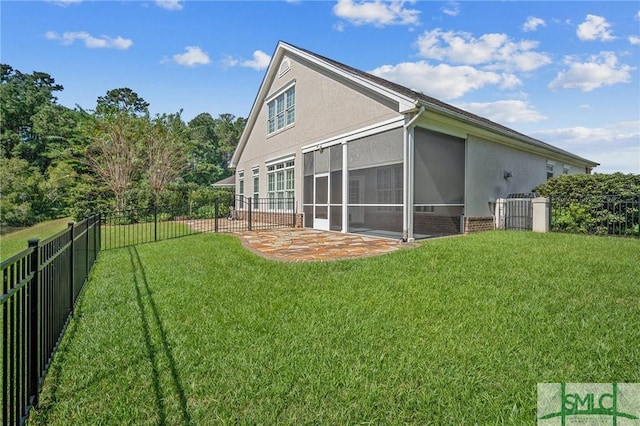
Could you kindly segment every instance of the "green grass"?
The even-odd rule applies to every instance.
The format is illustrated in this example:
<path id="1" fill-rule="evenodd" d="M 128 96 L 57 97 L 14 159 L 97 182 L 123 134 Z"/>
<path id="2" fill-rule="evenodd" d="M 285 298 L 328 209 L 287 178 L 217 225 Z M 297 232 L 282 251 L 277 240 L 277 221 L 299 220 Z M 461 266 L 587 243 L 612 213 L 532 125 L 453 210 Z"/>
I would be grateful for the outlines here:
<path id="1" fill-rule="evenodd" d="M 39 223 L 33 226 L 25 228 L 19 228 L 16 230 L 0 236 L 0 260 L 4 260 L 27 248 L 27 241 L 31 238 L 37 238 L 42 239 L 50 236 L 66 228 L 72 219 L 70 218 L 62 218 Z"/>
<path id="2" fill-rule="evenodd" d="M 266 260 L 244 249 L 236 238 L 226 235 L 201 235 L 102 253 L 44 384 L 40 405 L 31 415 L 30 424 L 423 424 L 536 424 L 536 384 L 540 382 L 640 382 L 640 269 L 638 240 L 547 234 L 491 232 L 466 237 L 428 241 L 417 248 L 374 258 L 322 263 L 282 263 Z"/>

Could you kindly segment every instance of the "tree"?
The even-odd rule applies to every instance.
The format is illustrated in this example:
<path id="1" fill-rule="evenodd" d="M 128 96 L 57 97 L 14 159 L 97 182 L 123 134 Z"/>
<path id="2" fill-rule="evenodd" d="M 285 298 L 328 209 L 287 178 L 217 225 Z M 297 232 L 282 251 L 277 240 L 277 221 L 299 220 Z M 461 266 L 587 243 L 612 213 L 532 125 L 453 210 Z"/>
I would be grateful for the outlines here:
<path id="1" fill-rule="evenodd" d="M 26 160 L 15 158 L 0 158 L 0 192 L 2 196 L 0 200 L 0 226 L 27 226 L 33 224 L 42 218 L 41 212 L 43 205 L 41 186 L 43 179 L 38 169 L 29 165 Z"/>
<path id="2" fill-rule="evenodd" d="M 0 156 L 6 158 L 22 158 L 26 160 L 32 165 L 37 165 L 43 173 L 49 165 L 42 159 L 46 159 L 47 143 L 46 139 L 42 139 L 34 128 L 33 120 L 42 108 L 55 105 L 57 101 L 54 92 L 63 91 L 63 86 L 56 84 L 54 79 L 49 74 L 41 72 L 34 72 L 26 75 L 6 64 L 0 64 Z"/>
<path id="3" fill-rule="evenodd" d="M 115 114 L 124 114 L 132 116 L 143 116 L 148 114 L 149 103 L 132 90 L 128 88 L 119 88 L 107 91 L 106 95 L 98 97 L 95 113 L 100 116 Z"/>
<path id="4" fill-rule="evenodd" d="M 228 168 L 231 158 L 236 148 L 243 131 L 246 124 L 246 119 L 241 117 L 236 118 L 233 114 L 221 114 L 217 120 L 215 131 L 217 137 L 220 150 L 223 155 L 223 166 L 226 172 L 222 178 L 232 175 Z"/>
<path id="5" fill-rule="evenodd" d="M 224 170 L 220 165 L 222 162 L 222 156 L 218 144 L 218 138 L 215 132 L 216 122 L 210 114 L 206 113 L 201 113 L 188 123 L 189 138 L 187 142 L 186 151 L 188 167 L 184 178 L 187 183 L 195 183 L 199 185 L 209 185 L 217 181 L 223 176 Z"/>
<path id="6" fill-rule="evenodd" d="M 150 121 L 146 136 L 146 148 L 147 164 L 149 186 L 152 192 L 154 205 L 160 192 L 164 190 L 186 167 L 186 159 L 184 153 L 184 142 L 187 136 L 187 129 L 179 114 L 163 114 Z"/>
<path id="7" fill-rule="evenodd" d="M 143 165 L 143 154 L 139 142 L 143 137 L 145 128 L 143 119 L 123 113 L 117 113 L 96 118 L 92 131 L 92 143 L 88 157 L 92 168 L 114 194 L 116 203 L 116 208 L 120 210 L 124 209 L 125 192 L 130 188 L 138 176 Z"/>

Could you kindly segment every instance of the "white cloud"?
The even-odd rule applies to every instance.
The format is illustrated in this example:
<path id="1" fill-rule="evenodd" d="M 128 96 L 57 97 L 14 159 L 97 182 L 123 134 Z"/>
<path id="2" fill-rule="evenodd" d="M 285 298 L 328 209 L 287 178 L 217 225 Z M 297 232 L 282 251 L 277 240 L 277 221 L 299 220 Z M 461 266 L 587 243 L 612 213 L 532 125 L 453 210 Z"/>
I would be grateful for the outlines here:
<path id="1" fill-rule="evenodd" d="M 194 67 L 198 65 L 205 65 L 210 63 L 211 61 L 207 53 L 197 46 L 187 46 L 185 48 L 186 52 L 181 54 L 176 54 L 171 57 L 176 64 L 188 67 Z"/>
<path id="2" fill-rule="evenodd" d="M 640 120 L 615 123 L 601 127 L 593 127 L 579 126 L 567 128 L 550 129 L 533 132 L 532 136 L 538 138 L 602 164 L 594 170 L 599 173 L 611 173 L 619 171 L 625 173 L 640 173 Z"/>
<path id="3" fill-rule="evenodd" d="M 482 103 L 465 103 L 457 104 L 457 106 L 463 109 L 502 124 L 522 123 L 527 122 L 537 122 L 548 118 L 541 114 L 532 106 L 527 102 L 519 100 L 503 100 L 501 101 Z"/>
<path id="4" fill-rule="evenodd" d="M 419 23 L 420 10 L 405 8 L 405 1 L 395 0 L 387 1 L 377 0 L 373 1 L 345 0 L 339 0 L 333 8 L 333 13 L 337 16 L 355 25 L 360 25 L 371 24 L 377 27 L 383 27 L 387 25 L 415 25 Z"/>
<path id="5" fill-rule="evenodd" d="M 182 10 L 184 6 L 184 4 L 183 0 L 155 0 L 156 5 L 164 9 L 171 10 Z"/>
<path id="6" fill-rule="evenodd" d="M 629 42 L 634 45 L 640 45 L 640 37 L 636 36 L 629 36 L 628 39 Z"/>
<path id="7" fill-rule="evenodd" d="M 78 4 L 82 2 L 84 0 L 47 0 L 48 2 L 58 6 L 65 7 L 74 4 Z"/>
<path id="8" fill-rule="evenodd" d="M 536 31 L 537 30 L 539 26 L 545 26 L 546 24 L 544 20 L 544 19 L 536 17 L 531 16 L 529 17 L 528 17 L 526 22 L 524 23 L 522 27 L 523 31 L 528 32 Z"/>
<path id="9" fill-rule="evenodd" d="M 567 128 L 563 128 L 543 130 L 534 133 L 535 134 L 564 143 L 575 144 L 594 144 L 609 143 L 634 139 L 640 143 L 640 120 L 635 121 L 626 121 L 613 124 L 603 127 L 591 127 L 579 126 Z"/>
<path id="10" fill-rule="evenodd" d="M 458 98 L 473 90 L 479 89 L 490 84 L 499 84 L 503 82 L 503 77 L 497 73 L 478 70 L 469 66 L 459 66 L 455 67 L 445 64 L 433 66 L 424 61 L 417 62 L 407 62 L 394 65 L 384 65 L 371 71 L 375 75 L 424 93 L 437 98 L 452 99 Z"/>
<path id="11" fill-rule="evenodd" d="M 253 60 L 248 60 L 241 62 L 240 66 L 251 68 L 255 70 L 262 70 L 267 68 L 271 60 L 271 56 L 260 50 L 253 51 Z"/>
<path id="12" fill-rule="evenodd" d="M 456 1 L 451 1 L 441 8 L 441 11 L 445 14 L 451 16 L 455 16 L 459 15 L 460 12 L 459 7 L 459 3 Z"/>
<path id="13" fill-rule="evenodd" d="M 588 14 L 585 21 L 577 27 L 577 34 L 580 39 L 584 41 L 600 40 L 601 41 L 610 41 L 615 39 L 610 30 L 611 25 L 604 17 Z"/>
<path id="14" fill-rule="evenodd" d="M 271 56 L 260 50 L 253 51 L 253 59 L 249 60 L 240 60 L 229 55 L 225 55 L 221 62 L 224 67 L 230 67 L 239 66 L 244 67 L 251 68 L 255 70 L 263 70 L 267 68 L 271 60 Z"/>
<path id="15" fill-rule="evenodd" d="M 512 89 L 523 84 L 521 80 L 519 78 L 512 74 L 502 74 L 502 81 L 499 86 L 503 89 Z"/>
<path id="16" fill-rule="evenodd" d="M 227 68 L 233 67 L 237 65 L 239 62 L 240 61 L 236 59 L 229 55 L 224 55 L 224 56 L 221 62 L 224 67 Z"/>
<path id="17" fill-rule="evenodd" d="M 532 71 L 550 63 L 551 59 L 545 54 L 534 51 L 538 46 L 539 42 L 525 40 L 518 42 L 513 41 L 505 34 L 496 33 L 485 34 L 478 38 L 469 33 L 449 31 L 445 32 L 439 29 L 423 32 L 415 44 L 419 50 L 419 55 L 426 58 L 468 65 L 478 65 L 483 64 L 494 69 L 515 69 L 521 71 Z"/>
<path id="18" fill-rule="evenodd" d="M 59 41 L 64 45 L 71 45 L 76 40 L 82 40 L 87 48 L 110 48 L 122 50 L 126 50 L 133 44 L 132 40 L 123 38 L 120 36 L 113 38 L 107 36 L 95 37 L 86 32 L 65 32 L 61 35 L 54 31 L 48 31 L 45 35 L 46 39 Z"/>
<path id="19" fill-rule="evenodd" d="M 567 70 L 559 72 L 556 77 L 547 87 L 552 90 L 563 89 L 578 89 L 584 92 L 588 92 L 600 87 L 629 82 L 631 77 L 631 72 L 637 68 L 622 64 L 618 64 L 618 60 L 614 52 L 605 52 L 591 56 L 587 62 L 581 62 L 573 57 L 565 57 L 565 64 L 569 66 Z"/>

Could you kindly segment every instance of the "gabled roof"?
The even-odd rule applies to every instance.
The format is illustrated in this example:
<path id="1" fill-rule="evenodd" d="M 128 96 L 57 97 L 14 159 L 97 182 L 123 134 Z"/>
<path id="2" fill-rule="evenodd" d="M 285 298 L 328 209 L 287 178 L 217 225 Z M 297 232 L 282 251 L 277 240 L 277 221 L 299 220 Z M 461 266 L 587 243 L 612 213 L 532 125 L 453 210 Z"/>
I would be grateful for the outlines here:
<path id="1" fill-rule="evenodd" d="M 521 133 L 483 117 L 479 116 L 398 84 L 352 67 L 302 48 L 280 41 L 277 46 L 251 110 L 247 123 L 231 161 L 232 166 L 236 166 L 258 114 L 260 106 L 264 101 L 269 88 L 266 83 L 271 81 L 277 71 L 277 67 L 286 52 L 290 52 L 306 59 L 330 71 L 338 74 L 360 85 L 373 90 L 399 103 L 399 112 L 404 113 L 411 112 L 421 107 L 428 111 L 433 111 L 517 140 L 526 144 L 570 158 L 593 168 L 599 164 L 544 142 Z"/>

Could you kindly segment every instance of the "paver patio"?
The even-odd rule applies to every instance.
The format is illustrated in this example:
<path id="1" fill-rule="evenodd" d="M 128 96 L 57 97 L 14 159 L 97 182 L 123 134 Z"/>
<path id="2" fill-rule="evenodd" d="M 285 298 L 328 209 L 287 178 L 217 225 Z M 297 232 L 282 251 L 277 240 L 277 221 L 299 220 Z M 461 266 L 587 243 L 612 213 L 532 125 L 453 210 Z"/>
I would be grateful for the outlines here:
<path id="1" fill-rule="evenodd" d="M 234 233 L 240 237 L 244 246 L 260 255 L 271 259 L 296 262 L 305 261 L 325 261 L 354 258 L 384 254 L 405 248 L 416 247 L 416 243 L 404 243 L 397 240 L 360 235 L 300 228 L 285 228 L 283 229 L 246 231 Z"/>

